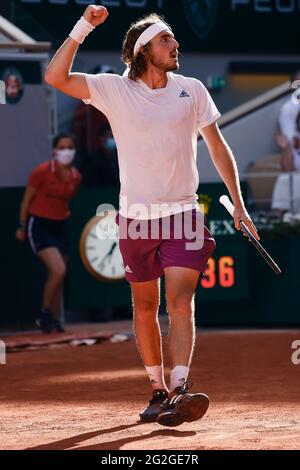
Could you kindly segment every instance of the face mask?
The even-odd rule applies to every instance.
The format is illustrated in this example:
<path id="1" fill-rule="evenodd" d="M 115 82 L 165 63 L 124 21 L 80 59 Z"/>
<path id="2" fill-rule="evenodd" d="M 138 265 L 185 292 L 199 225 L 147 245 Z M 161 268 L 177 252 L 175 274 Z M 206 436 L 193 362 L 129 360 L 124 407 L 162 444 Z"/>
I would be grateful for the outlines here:
<path id="1" fill-rule="evenodd" d="M 116 149 L 116 144 L 114 138 L 107 138 L 105 145 L 106 150 L 111 151 L 117 150 Z"/>
<path id="2" fill-rule="evenodd" d="M 64 165 L 66 165 L 70 164 L 73 160 L 75 156 L 76 150 L 74 149 L 65 149 L 61 150 L 57 150 L 56 152 L 55 159 L 59 162 Z"/>

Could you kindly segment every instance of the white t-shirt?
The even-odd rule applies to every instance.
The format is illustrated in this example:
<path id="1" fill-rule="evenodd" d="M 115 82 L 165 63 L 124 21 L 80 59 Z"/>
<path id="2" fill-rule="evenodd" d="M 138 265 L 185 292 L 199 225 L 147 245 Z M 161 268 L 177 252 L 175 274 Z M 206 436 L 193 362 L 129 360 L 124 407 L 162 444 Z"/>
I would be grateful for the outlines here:
<path id="1" fill-rule="evenodd" d="M 87 104 L 91 104 L 107 116 L 117 145 L 121 187 L 120 196 L 120 214 L 125 217 L 140 219 L 151 219 L 165 216 L 198 207 L 196 191 L 199 184 L 199 177 L 196 164 L 198 131 L 216 121 L 221 116 L 208 92 L 199 80 L 168 72 L 168 83 L 165 88 L 151 89 L 142 80 L 134 81 L 125 76 L 111 74 L 85 75 L 90 93 L 90 100 L 82 100 Z"/>
<path id="2" fill-rule="evenodd" d="M 292 95 L 283 105 L 280 111 L 278 119 L 281 133 L 285 135 L 290 143 L 291 142 L 296 132 L 296 120 L 297 116 L 300 111 L 300 105 L 298 102 L 297 104 L 293 102 Z"/>

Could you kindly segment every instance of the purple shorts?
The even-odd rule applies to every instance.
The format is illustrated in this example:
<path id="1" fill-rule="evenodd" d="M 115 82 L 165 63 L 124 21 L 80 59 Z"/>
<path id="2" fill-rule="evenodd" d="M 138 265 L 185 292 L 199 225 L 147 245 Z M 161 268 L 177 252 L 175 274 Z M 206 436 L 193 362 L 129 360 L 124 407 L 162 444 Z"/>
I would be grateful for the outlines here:
<path id="1" fill-rule="evenodd" d="M 215 240 L 205 225 L 205 217 L 200 211 L 193 210 L 153 220 L 137 220 L 126 218 L 118 214 L 115 221 L 119 226 L 119 244 L 125 268 L 126 279 L 130 282 L 144 282 L 156 279 L 162 276 L 166 267 L 184 267 L 193 269 L 200 272 L 204 272 L 209 258 L 214 250 L 216 245 Z"/>

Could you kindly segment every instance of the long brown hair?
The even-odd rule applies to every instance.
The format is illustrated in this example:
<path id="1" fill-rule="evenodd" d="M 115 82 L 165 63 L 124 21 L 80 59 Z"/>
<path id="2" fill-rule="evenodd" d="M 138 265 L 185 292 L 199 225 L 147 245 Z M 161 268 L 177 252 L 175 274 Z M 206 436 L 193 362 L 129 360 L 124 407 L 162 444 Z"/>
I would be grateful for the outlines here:
<path id="1" fill-rule="evenodd" d="M 149 54 L 151 47 L 151 43 L 150 41 L 143 47 L 143 51 L 147 54 L 143 54 L 140 50 L 134 58 L 134 47 L 137 40 L 144 31 L 149 27 L 157 22 L 161 22 L 165 23 L 170 30 L 171 28 L 164 19 L 164 17 L 159 15 L 155 13 L 153 13 L 140 19 L 136 22 L 131 24 L 128 30 L 125 35 L 123 42 L 122 49 L 122 60 L 129 68 L 129 78 L 135 81 L 140 78 L 143 73 L 147 70 L 148 62 L 147 58 Z"/>

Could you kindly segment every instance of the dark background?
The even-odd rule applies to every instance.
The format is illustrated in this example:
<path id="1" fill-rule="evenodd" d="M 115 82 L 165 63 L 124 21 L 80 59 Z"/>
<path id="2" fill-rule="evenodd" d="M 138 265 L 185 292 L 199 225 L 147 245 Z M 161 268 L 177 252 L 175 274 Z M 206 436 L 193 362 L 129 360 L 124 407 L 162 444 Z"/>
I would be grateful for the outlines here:
<path id="1" fill-rule="evenodd" d="M 215 53 L 271 54 L 298 53 L 299 49 L 298 31 L 300 15 L 300 2 L 296 0 L 212 0 L 208 1 L 196 0 L 95 0 L 94 4 L 105 4 L 109 10 L 110 16 L 106 23 L 102 25 L 84 43 L 83 49 L 119 50 L 125 33 L 131 22 L 143 15 L 154 11 L 163 14 L 172 27 L 183 51 Z M 31 0 L 9 0 L 0 2 L 0 12 L 18 26 L 37 40 L 45 41 L 49 40 L 53 42 L 54 47 L 65 39 L 75 23 L 79 19 L 87 5 L 94 2 L 86 0 L 86 4 L 78 5 L 79 0 L 35 0 L 36 4 Z"/>

